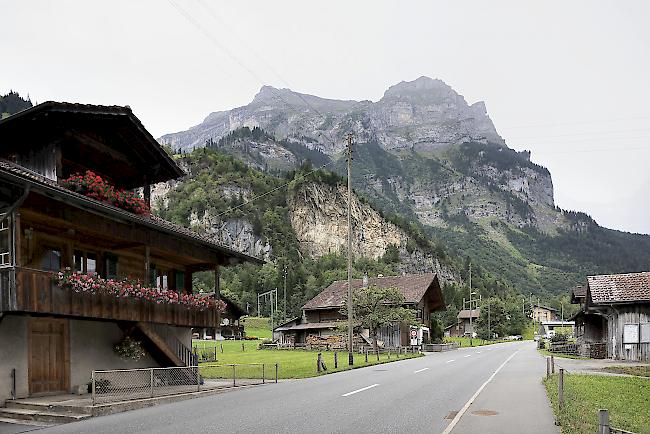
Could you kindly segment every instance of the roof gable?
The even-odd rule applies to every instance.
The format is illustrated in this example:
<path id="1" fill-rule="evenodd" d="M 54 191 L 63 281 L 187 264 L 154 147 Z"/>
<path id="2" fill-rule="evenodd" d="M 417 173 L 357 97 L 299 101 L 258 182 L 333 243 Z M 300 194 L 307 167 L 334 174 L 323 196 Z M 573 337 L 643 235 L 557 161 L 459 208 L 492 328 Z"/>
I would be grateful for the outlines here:
<path id="1" fill-rule="evenodd" d="M 144 127 L 128 106 L 107 106 L 48 101 L 0 120 L 0 157 L 10 159 L 14 156 L 38 152 L 45 147 L 55 144 L 59 150 L 60 172 L 58 177 L 67 177 L 73 174 L 90 170 L 109 180 L 118 187 L 128 189 L 181 177 L 185 174 Z"/>
<path id="2" fill-rule="evenodd" d="M 650 302 L 650 272 L 617 274 L 588 276 L 588 293 L 593 304 L 627 303 L 632 302 Z"/>

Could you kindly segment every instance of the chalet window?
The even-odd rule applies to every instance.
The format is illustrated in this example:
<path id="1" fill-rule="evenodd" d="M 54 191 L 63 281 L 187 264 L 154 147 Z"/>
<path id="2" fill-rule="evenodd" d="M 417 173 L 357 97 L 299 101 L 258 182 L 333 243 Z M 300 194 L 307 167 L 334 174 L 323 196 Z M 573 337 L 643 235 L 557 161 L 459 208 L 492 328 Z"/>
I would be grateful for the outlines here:
<path id="1" fill-rule="evenodd" d="M 61 252 L 59 249 L 46 247 L 41 257 L 40 266 L 41 270 L 48 271 L 59 271 L 61 268 Z"/>
<path id="2" fill-rule="evenodd" d="M 109 253 L 105 255 L 105 261 L 106 279 L 116 279 L 118 276 L 118 257 L 115 255 Z"/>
<path id="3" fill-rule="evenodd" d="M 10 228 L 9 219 L 4 219 L 0 224 L 0 266 L 7 266 L 11 265 L 11 232 Z"/>
<path id="4" fill-rule="evenodd" d="M 179 270 L 175 271 L 175 288 L 178 293 L 183 292 L 185 284 L 185 273 L 182 271 L 177 271 Z"/>
<path id="5" fill-rule="evenodd" d="M 79 250 L 75 250 L 73 256 L 73 263 L 75 271 L 93 274 L 97 272 L 97 255 L 93 253 L 84 252 Z"/>

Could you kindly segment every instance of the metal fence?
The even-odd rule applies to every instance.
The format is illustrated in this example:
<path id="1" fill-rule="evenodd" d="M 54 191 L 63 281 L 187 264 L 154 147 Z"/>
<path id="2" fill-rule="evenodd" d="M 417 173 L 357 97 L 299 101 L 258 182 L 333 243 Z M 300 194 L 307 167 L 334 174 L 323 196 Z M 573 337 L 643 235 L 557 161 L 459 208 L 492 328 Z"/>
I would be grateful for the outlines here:
<path id="1" fill-rule="evenodd" d="M 273 382 L 277 383 L 279 364 L 232 364 L 204 363 L 199 368 L 200 376 L 203 378 L 206 384 L 229 386 L 235 387 L 244 385 L 263 384 L 267 382 Z"/>
<path id="2" fill-rule="evenodd" d="M 184 393 L 200 390 L 201 384 L 198 367 L 194 366 L 187 367 L 157 368 L 118 370 L 92 371 L 92 397 L 93 405 L 109 402 L 123 401 Z"/>
<path id="3" fill-rule="evenodd" d="M 116 370 L 105 370 L 93 371 L 91 383 L 93 405 L 115 402 L 166 396 L 213 389 L 277 382 L 278 378 L 278 364 L 225 364 L 207 363 L 200 366 Z"/>
<path id="4" fill-rule="evenodd" d="M 440 352 L 445 351 L 454 350 L 459 348 L 459 344 L 456 342 L 451 342 L 453 343 L 431 344 L 423 344 L 422 347 L 423 351 L 428 352 Z"/>

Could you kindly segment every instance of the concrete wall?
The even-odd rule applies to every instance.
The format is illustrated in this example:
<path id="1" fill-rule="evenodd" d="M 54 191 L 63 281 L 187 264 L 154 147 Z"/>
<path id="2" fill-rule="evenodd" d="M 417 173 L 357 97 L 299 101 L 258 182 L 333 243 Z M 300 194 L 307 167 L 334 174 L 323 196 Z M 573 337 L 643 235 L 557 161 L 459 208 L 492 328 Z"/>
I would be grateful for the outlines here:
<path id="1" fill-rule="evenodd" d="M 5 315 L 0 321 L 0 406 L 3 406 L 5 400 L 11 398 L 11 390 L 12 384 L 11 373 L 12 369 L 16 369 L 16 384 L 18 397 L 28 397 L 27 346 L 27 317 L 15 315 Z"/>
<path id="2" fill-rule="evenodd" d="M 122 330 L 113 322 L 83 320 L 72 319 L 69 324 L 70 346 L 70 385 L 73 389 L 75 386 L 87 384 L 91 378 L 92 370 L 127 369 L 153 367 L 159 366 L 149 355 L 137 361 L 124 361 L 113 350 L 113 345 L 119 342 L 123 335 Z"/>

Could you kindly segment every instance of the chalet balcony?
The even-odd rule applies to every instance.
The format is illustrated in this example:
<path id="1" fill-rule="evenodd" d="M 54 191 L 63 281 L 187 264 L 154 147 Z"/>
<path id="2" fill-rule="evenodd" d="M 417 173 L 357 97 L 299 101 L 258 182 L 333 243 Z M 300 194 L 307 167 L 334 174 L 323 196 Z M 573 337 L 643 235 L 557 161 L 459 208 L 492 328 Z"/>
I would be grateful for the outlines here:
<path id="1" fill-rule="evenodd" d="M 157 303 L 145 300 L 132 298 L 119 298 L 112 295 L 80 293 L 68 288 L 64 288 L 56 284 L 52 277 L 52 273 L 24 267 L 0 268 L 0 312 L 34 313 L 69 317 L 92 318 L 108 320 L 142 322 L 191 327 L 213 327 L 219 323 L 219 313 L 214 307 L 201 310 L 186 305 L 173 303 Z"/>

